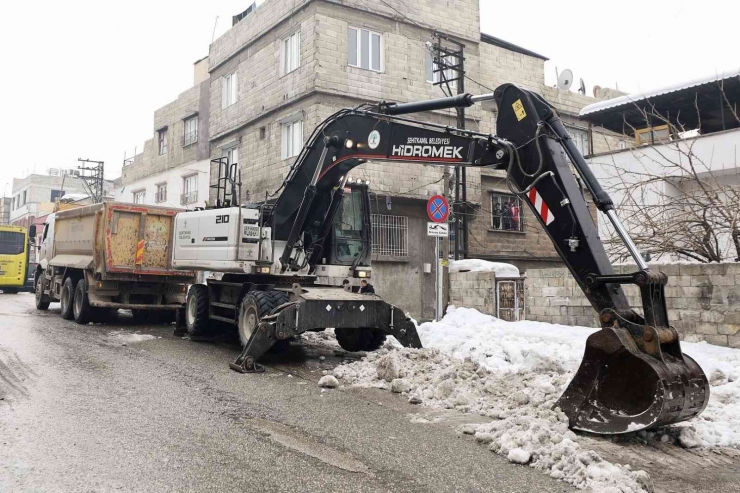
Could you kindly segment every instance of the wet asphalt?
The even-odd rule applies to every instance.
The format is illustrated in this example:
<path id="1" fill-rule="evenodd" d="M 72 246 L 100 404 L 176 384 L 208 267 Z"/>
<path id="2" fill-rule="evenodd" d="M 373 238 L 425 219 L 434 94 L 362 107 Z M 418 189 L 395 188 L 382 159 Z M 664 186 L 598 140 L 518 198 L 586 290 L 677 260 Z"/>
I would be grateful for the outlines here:
<path id="1" fill-rule="evenodd" d="M 229 370 L 227 363 L 238 355 L 239 345 L 227 339 L 212 343 L 197 343 L 173 335 L 173 326 L 140 326 L 122 311 L 111 323 L 82 326 L 60 319 L 58 303 L 45 312 L 35 311 L 32 294 L 0 295 L 0 492 L 384 492 L 561 492 L 573 489 L 529 467 L 512 465 L 460 433 L 455 423 L 413 424 L 410 418 L 423 410 L 407 403 L 403 397 L 374 389 L 340 389 L 321 391 L 316 384 L 322 372 L 350 356 L 325 347 L 296 341 L 287 354 L 269 357 L 265 374 L 242 375 Z M 136 334 L 155 337 L 141 342 Z"/>

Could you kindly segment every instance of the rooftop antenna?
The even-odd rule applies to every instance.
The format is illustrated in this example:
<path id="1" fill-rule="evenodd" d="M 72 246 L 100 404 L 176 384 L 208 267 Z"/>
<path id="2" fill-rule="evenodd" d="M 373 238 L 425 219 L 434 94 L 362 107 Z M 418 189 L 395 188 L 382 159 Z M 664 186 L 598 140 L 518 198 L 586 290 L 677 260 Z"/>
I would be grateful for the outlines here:
<path id="1" fill-rule="evenodd" d="M 211 42 L 212 44 L 215 38 L 215 33 L 217 25 L 217 23 L 219 16 L 216 16 L 214 24 L 213 34 L 212 35 L 212 40 Z"/>
<path id="2" fill-rule="evenodd" d="M 557 88 L 563 90 L 569 90 L 573 82 L 573 74 L 570 69 L 566 69 L 558 75 L 557 82 Z"/>

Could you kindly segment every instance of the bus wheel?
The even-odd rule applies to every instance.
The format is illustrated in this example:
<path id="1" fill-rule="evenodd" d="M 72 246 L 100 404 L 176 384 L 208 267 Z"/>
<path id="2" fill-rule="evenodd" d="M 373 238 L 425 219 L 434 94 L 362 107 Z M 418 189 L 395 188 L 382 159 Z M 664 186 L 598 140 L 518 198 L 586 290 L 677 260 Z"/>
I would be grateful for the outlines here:
<path id="1" fill-rule="evenodd" d="M 38 310 L 47 310 L 50 304 L 50 300 L 49 296 L 43 293 L 43 273 L 37 277 L 35 285 L 35 305 Z"/>

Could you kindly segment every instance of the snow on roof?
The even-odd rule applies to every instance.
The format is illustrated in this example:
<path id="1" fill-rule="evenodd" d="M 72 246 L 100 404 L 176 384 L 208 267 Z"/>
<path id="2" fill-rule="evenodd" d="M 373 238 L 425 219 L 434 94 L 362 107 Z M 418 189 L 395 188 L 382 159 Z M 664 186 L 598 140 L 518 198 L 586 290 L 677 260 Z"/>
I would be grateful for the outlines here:
<path id="1" fill-rule="evenodd" d="M 695 79 L 654 89 L 649 91 L 635 93 L 591 104 L 581 109 L 579 115 L 581 117 L 601 111 L 630 103 L 663 95 L 717 81 L 740 76 L 740 68 L 736 70 Z"/>
<path id="2" fill-rule="evenodd" d="M 497 278 L 517 278 L 521 277 L 518 268 L 511 264 L 497 262 L 493 262 L 479 259 L 464 259 L 450 262 L 450 272 L 494 272 Z"/>

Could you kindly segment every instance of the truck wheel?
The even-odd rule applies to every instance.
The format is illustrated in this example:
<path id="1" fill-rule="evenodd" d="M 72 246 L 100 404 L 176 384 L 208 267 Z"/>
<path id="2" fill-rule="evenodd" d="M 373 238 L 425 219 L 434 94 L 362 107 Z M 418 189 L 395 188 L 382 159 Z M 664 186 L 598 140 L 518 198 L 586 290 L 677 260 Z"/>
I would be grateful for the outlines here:
<path id="1" fill-rule="evenodd" d="M 259 320 L 264 316 L 269 314 L 274 308 L 281 305 L 289 300 L 288 293 L 277 291 L 256 291 L 246 295 L 242 301 L 239 312 L 238 325 L 239 334 L 242 346 L 246 345 L 259 324 Z M 274 343 L 269 352 L 276 353 L 283 352 L 288 348 L 290 344 L 288 340 L 279 340 Z"/>
<path id="2" fill-rule="evenodd" d="M 47 310 L 50 304 L 50 300 L 49 296 L 43 293 L 43 274 L 40 274 L 37 278 L 35 284 L 35 305 L 38 310 Z"/>
<path id="3" fill-rule="evenodd" d="M 369 328 L 335 328 L 335 334 L 338 342 L 341 347 L 347 351 L 353 352 L 362 351 L 373 351 L 379 349 L 384 343 L 387 335 L 382 331 Z"/>
<path id="4" fill-rule="evenodd" d="M 197 284 L 190 287 L 187 298 L 185 320 L 187 332 L 191 337 L 202 337 L 207 335 L 209 331 L 209 305 L 208 290 L 207 286 L 201 284 Z"/>
<path id="5" fill-rule="evenodd" d="M 82 325 L 86 325 L 90 321 L 92 314 L 92 308 L 89 303 L 89 299 L 86 290 L 86 283 L 84 280 L 80 280 L 75 287 L 73 303 L 73 314 L 75 322 Z"/>
<path id="6" fill-rule="evenodd" d="M 61 291 L 60 297 L 61 317 L 66 320 L 72 320 L 74 317 L 73 309 L 75 290 L 76 286 L 75 282 L 71 277 L 67 277 L 64 282 Z"/>

